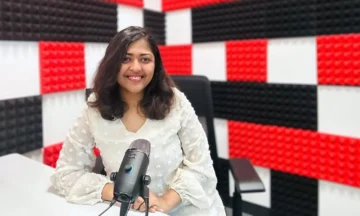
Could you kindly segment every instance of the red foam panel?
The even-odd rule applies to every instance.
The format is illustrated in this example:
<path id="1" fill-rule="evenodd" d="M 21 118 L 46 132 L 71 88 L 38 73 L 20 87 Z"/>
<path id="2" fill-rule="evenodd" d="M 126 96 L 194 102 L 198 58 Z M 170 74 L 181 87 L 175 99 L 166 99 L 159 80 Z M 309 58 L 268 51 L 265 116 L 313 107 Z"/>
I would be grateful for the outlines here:
<path id="1" fill-rule="evenodd" d="M 85 88 L 85 75 L 84 52 L 84 43 L 53 42 L 39 42 L 40 62 L 40 77 L 41 93 L 43 94 L 66 91 L 72 90 L 81 89 Z"/>
<path id="2" fill-rule="evenodd" d="M 59 157 L 59 154 L 62 148 L 63 143 L 57 143 L 59 144 L 55 144 L 48 146 L 44 147 L 43 152 L 43 163 L 54 168 L 56 167 L 56 163 Z"/>
<path id="3" fill-rule="evenodd" d="M 318 179 L 326 180 L 357 187 L 360 187 L 360 139 L 350 138 L 351 137 L 338 136 L 311 131 L 275 126 L 271 126 L 232 121 L 228 121 L 229 139 L 229 150 L 231 158 L 249 158 L 254 165 L 270 168 L 276 170 L 308 177 Z"/>
<path id="4" fill-rule="evenodd" d="M 343 85 L 360 86 L 360 34 L 344 34 L 340 35 L 317 36 L 317 51 L 318 73 L 318 83 L 325 85 Z"/>
<path id="5" fill-rule="evenodd" d="M 160 52 L 166 72 L 169 74 L 174 75 L 191 75 L 192 73 L 192 46 L 190 45 L 173 45 L 169 46 L 159 46 Z"/>
<path id="6" fill-rule="evenodd" d="M 60 152 L 62 148 L 63 143 L 57 143 L 59 144 L 54 144 L 43 148 L 43 163 L 54 168 L 56 167 L 56 164 L 59 157 Z M 96 156 L 100 156 L 100 152 L 98 148 L 95 147 L 94 146 L 93 151 Z"/>
<path id="7" fill-rule="evenodd" d="M 234 0 L 162 0 L 162 9 L 164 12 L 173 10 L 189 8 L 194 8 L 209 5 L 213 4 L 217 4 L 226 2 L 230 2 Z"/>
<path id="8" fill-rule="evenodd" d="M 138 7 L 142 8 L 144 5 L 144 4 L 143 0 L 105 0 L 105 1 L 114 3 L 118 4 L 122 4 Z"/>
<path id="9" fill-rule="evenodd" d="M 248 40 L 230 41 L 226 42 L 226 54 L 227 76 L 227 81 L 243 81 L 266 82 L 267 80 L 267 40 L 258 39 L 260 40 Z"/>

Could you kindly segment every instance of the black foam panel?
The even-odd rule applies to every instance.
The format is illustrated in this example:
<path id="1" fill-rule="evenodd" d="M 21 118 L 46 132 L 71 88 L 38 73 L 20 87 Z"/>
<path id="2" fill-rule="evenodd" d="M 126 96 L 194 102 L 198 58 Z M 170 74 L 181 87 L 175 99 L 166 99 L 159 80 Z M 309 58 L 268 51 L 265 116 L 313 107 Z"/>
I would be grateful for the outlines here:
<path id="1" fill-rule="evenodd" d="M 12 153 L 25 153 L 34 150 L 41 149 L 43 146 L 42 115 L 42 103 L 41 96 L 36 96 L 34 97 L 28 97 L 5 100 L 0 101 L 0 156 Z"/>
<path id="2" fill-rule="evenodd" d="M 349 33 L 360 33 L 360 0 L 317 0 L 317 34 L 319 35 Z"/>
<path id="3" fill-rule="evenodd" d="M 271 173 L 271 210 L 270 208 L 271 215 L 282 216 L 318 216 L 318 180 L 291 174 L 276 171 L 272 170 Z"/>
<path id="4" fill-rule="evenodd" d="M 281 37 L 302 36 L 308 36 L 316 34 L 316 0 L 278 0 L 274 1 L 267 1 L 266 12 L 266 34 L 267 38 Z"/>
<path id="5" fill-rule="evenodd" d="M 108 42 L 112 36 L 116 35 L 117 29 L 117 5 L 113 3 L 109 3 L 95 0 L 79 0 L 77 1 L 65 0 L 0 0 L 0 40 L 18 40 L 33 41 L 46 40 L 67 41 L 71 42 L 76 41 L 103 42 Z"/>
<path id="6" fill-rule="evenodd" d="M 214 113 L 215 117 L 233 120 L 256 123 L 262 124 L 283 126 L 304 129 L 317 130 L 317 86 L 307 85 L 273 84 L 252 82 L 228 82 L 212 81 L 212 92 L 214 108 Z"/>
<path id="7" fill-rule="evenodd" d="M 231 40 L 236 39 L 259 38 L 266 37 L 266 0 L 243 0 L 241 1 L 237 1 L 211 5 L 203 7 L 195 8 L 191 9 L 192 23 L 192 39 L 194 43 L 201 42 Z"/>
<path id="8" fill-rule="evenodd" d="M 165 45 L 165 13 L 153 11 L 152 10 L 144 9 L 144 27 L 148 29 L 151 32 L 155 39 L 158 45 Z"/>
<path id="9" fill-rule="evenodd" d="M 192 39 L 194 43 L 215 41 L 234 40 L 249 39 L 270 38 L 293 37 L 310 36 L 326 34 L 360 33 L 360 0 L 348 0 L 344 1 L 334 0 L 278 0 L 274 1 L 262 0 L 242 0 L 195 8 L 191 9 L 192 23 Z"/>

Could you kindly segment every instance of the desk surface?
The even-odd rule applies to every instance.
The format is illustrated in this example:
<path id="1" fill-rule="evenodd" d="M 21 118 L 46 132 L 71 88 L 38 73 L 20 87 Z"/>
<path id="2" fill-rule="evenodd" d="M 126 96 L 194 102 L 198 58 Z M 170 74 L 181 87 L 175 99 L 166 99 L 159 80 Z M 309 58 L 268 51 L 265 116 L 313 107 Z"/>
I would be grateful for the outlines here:
<path id="1" fill-rule="evenodd" d="M 94 205 L 78 205 L 69 203 L 62 197 L 56 194 L 50 183 L 50 176 L 55 169 L 30 159 L 18 154 L 11 154 L 0 157 L 0 200 L 1 206 L 0 211 L 0 215 L 13 216 L 58 216 L 70 216 L 74 215 L 78 216 L 82 215 L 91 216 L 97 216 L 110 205 L 107 203 L 101 203 Z M 102 216 L 119 215 L 119 207 L 114 205 Z M 129 211 L 128 216 L 140 216 L 145 215 L 144 213 Z M 148 213 L 152 216 L 166 216 L 164 213 Z"/>

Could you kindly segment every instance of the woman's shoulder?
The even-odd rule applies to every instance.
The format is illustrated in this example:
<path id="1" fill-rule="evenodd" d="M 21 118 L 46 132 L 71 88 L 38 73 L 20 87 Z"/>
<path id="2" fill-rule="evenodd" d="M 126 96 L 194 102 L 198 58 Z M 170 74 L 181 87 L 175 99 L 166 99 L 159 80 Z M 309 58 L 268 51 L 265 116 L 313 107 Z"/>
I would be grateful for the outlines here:
<path id="1" fill-rule="evenodd" d="M 190 102 L 186 96 L 181 90 L 176 87 L 173 87 L 174 97 L 174 108 L 178 110 L 180 110 L 184 108 L 189 107 L 190 104 L 191 106 Z"/>

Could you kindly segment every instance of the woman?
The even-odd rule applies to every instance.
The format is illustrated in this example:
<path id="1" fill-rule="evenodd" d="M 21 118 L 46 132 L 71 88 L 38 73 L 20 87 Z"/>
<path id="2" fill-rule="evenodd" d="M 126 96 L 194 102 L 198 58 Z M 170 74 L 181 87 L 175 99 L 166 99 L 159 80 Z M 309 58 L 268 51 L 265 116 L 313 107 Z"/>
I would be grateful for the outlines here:
<path id="1" fill-rule="evenodd" d="M 83 204 L 91 204 L 113 200 L 113 185 L 109 178 L 110 173 L 118 170 L 125 152 L 133 140 L 142 138 L 148 140 L 152 144 L 148 172 L 152 179 L 150 187 L 150 201 L 151 211 L 161 211 L 173 216 L 207 216 L 211 215 L 225 216 L 225 211 L 216 187 L 217 181 L 209 152 L 207 138 L 205 133 L 190 103 L 182 92 L 178 90 L 164 70 L 159 50 L 151 35 L 142 28 L 138 27 L 130 27 L 121 31 L 110 41 L 104 57 L 100 63 L 94 82 L 93 93 L 89 96 L 87 105 L 70 130 L 65 140 L 57 162 L 57 167 L 51 179 L 59 194 L 64 195 L 68 202 Z M 100 150 L 107 176 L 102 175 L 91 172 L 95 159 L 93 151 L 95 145 Z M 132 207 L 137 210 L 144 211 L 145 207 L 143 200 L 139 197 Z"/>

